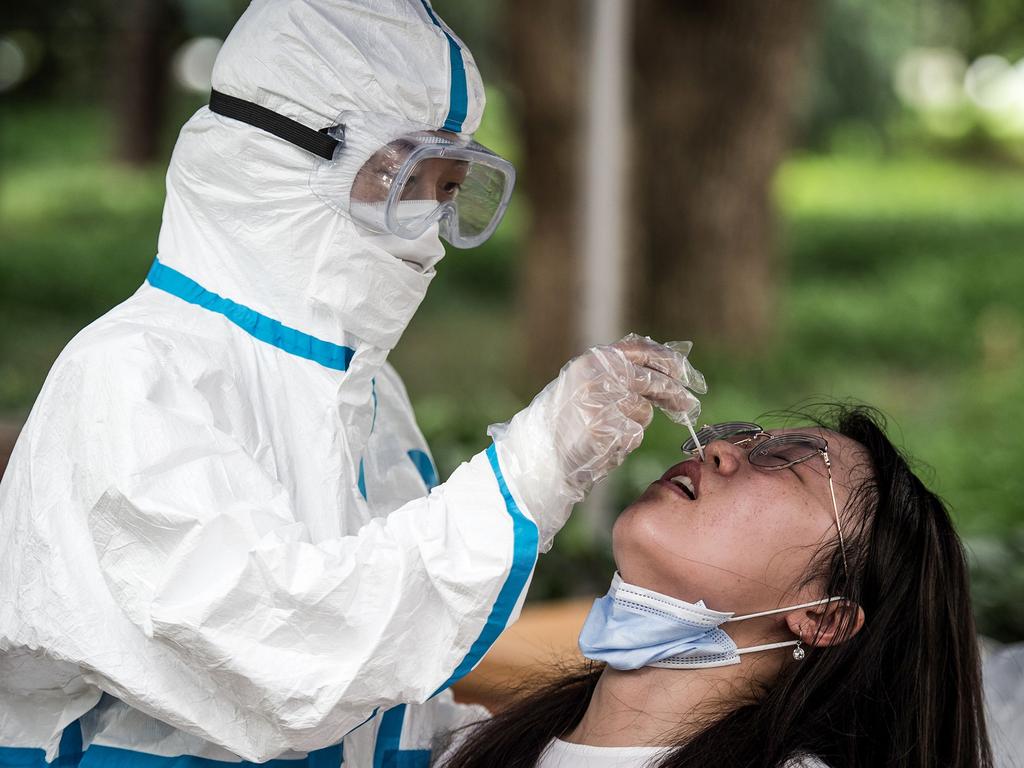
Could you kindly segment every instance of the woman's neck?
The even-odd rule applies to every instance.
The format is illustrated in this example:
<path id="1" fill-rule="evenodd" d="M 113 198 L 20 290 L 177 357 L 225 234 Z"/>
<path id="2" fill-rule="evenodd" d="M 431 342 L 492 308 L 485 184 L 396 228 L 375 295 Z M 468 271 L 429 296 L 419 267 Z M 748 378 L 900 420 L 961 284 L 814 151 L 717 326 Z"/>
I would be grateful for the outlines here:
<path id="1" fill-rule="evenodd" d="M 740 664 L 709 668 L 675 669 L 648 667 L 632 671 L 620 671 L 608 667 L 603 671 L 584 715 L 579 724 L 563 737 L 566 741 L 587 745 L 611 747 L 632 746 L 673 746 L 694 736 L 709 724 L 742 705 L 760 698 L 762 689 L 771 683 L 789 657 L 784 649 L 745 655 Z"/>

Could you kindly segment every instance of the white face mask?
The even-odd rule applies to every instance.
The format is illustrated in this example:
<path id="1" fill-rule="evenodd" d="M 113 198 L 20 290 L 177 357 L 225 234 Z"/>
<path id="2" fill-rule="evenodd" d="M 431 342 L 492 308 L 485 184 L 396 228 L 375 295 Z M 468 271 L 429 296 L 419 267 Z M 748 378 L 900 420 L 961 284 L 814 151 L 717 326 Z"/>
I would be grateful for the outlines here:
<path id="1" fill-rule="evenodd" d="M 741 616 L 708 609 L 702 601 L 691 603 L 626 583 L 616 572 L 608 593 L 595 601 L 582 630 L 579 643 L 584 656 L 620 670 L 633 670 L 648 666 L 685 669 L 725 666 L 740 663 L 740 655 L 798 645 L 796 639 L 740 649 L 720 625 L 824 604 L 843 599 L 837 597 Z"/>
<path id="2" fill-rule="evenodd" d="M 435 222 L 425 230 L 423 234 L 414 239 L 408 239 L 392 234 L 384 232 L 385 226 L 383 219 L 383 204 L 361 203 L 353 203 L 353 208 L 357 205 L 366 210 L 364 215 L 368 220 L 375 217 L 380 219 L 378 226 L 380 232 L 370 230 L 356 222 L 356 226 L 362 239 L 382 249 L 421 272 L 425 272 L 437 264 L 445 256 L 445 250 L 439 234 L 439 222 Z M 402 216 L 416 217 L 429 214 L 437 210 L 438 204 L 434 201 L 404 201 L 398 204 Z"/>

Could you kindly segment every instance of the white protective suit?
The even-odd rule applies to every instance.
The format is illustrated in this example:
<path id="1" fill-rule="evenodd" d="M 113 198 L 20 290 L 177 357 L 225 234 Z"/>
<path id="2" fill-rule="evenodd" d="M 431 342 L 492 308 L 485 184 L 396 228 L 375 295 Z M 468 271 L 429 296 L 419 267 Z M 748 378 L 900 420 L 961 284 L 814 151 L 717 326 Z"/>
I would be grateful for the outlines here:
<path id="1" fill-rule="evenodd" d="M 558 464 L 538 452 L 553 423 L 582 424 L 575 411 L 532 412 L 440 485 L 401 382 L 385 360 L 423 298 L 434 271 L 417 269 L 389 252 L 310 191 L 311 155 L 276 137 L 203 108 L 185 124 L 171 160 L 157 259 L 146 283 L 129 299 L 80 333 L 58 358 L 29 417 L 0 488 L 0 765 L 199 766 L 278 759 L 277 766 L 426 766 L 434 734 L 480 716 L 453 703 L 447 686 L 472 669 L 504 627 L 517 616 L 538 554 L 562 524 L 577 491 L 552 484 L 517 488 L 513 478 L 540 477 Z M 215 90 L 260 104 L 314 128 L 329 125 L 344 110 L 375 112 L 472 134 L 482 114 L 483 88 L 472 57 L 422 0 L 255 0 L 226 41 L 212 75 Z M 638 443 L 651 410 L 639 395 L 623 400 L 638 414 L 624 445 L 617 427 L 605 430 L 605 446 L 616 461 Z M 621 392 L 601 390 L 595 409 L 620 408 Z M 576 369 L 600 382 L 605 373 L 597 358 Z M 585 467 L 581 487 L 601 474 Z"/>
<path id="2" fill-rule="evenodd" d="M 421 273 L 360 237 L 355 227 L 310 193 L 311 157 L 293 145 L 202 109 L 184 126 L 170 164 L 157 267 L 135 295 L 79 334 L 55 363 L 12 457 L 0 494 L 4 528 L 0 560 L 0 747 L 43 748 L 47 760 L 74 753 L 77 727 L 84 737 L 86 766 L 132 758 L 131 752 L 264 762 L 344 742 L 345 766 L 425 765 L 433 732 L 458 720 L 450 693 L 429 697 L 469 670 L 519 608 L 537 555 L 537 529 L 500 483 L 495 457 L 480 454 L 427 497 L 436 475 L 401 381 L 385 360 L 423 298 L 434 272 Z M 247 9 L 217 58 L 213 86 L 314 126 L 327 126 L 344 109 L 384 112 L 439 126 L 453 113 L 463 114 L 462 131 L 474 132 L 483 108 L 483 88 L 471 55 L 420 1 L 320 2 L 264 0 Z M 340 746 L 319 756 L 326 766 L 340 764 Z M 0 765 L 19 755 L 0 748 Z"/>

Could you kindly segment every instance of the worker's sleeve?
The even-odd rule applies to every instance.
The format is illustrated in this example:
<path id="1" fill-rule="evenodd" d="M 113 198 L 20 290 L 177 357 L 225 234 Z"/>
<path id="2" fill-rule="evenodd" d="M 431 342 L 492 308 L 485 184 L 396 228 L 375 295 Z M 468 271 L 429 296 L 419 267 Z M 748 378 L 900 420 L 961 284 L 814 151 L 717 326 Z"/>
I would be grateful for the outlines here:
<path id="1" fill-rule="evenodd" d="M 493 446 L 459 467 L 445 484 L 383 518 L 372 520 L 354 535 L 311 544 L 290 491 L 209 414 L 186 398 L 148 387 L 148 396 L 125 404 L 117 422 L 132 426 L 117 437 L 123 441 L 116 480 L 89 512 L 88 525 L 99 568 L 113 598 L 148 640 L 174 650 L 172 657 L 206 681 L 206 695 L 223 699 L 227 723 L 203 722 L 201 735 L 248 759 L 263 761 L 289 749 L 309 751 L 335 743 L 376 711 L 403 702 L 423 702 L 472 669 L 504 627 L 517 617 L 537 556 L 537 525 L 511 495 Z M 160 719 L 187 727 L 180 711 L 195 691 L 174 689 L 175 670 L 154 669 L 147 681 L 116 681 L 118 697 Z M 277 459 L 301 462 L 301 455 Z"/>

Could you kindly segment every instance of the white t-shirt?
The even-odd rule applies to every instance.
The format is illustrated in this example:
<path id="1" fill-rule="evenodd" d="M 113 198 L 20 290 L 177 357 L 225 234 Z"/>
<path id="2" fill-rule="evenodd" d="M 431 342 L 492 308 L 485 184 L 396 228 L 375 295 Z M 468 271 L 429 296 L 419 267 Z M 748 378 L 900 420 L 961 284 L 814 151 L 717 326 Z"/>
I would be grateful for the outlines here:
<path id="1" fill-rule="evenodd" d="M 637 768 L 655 763 L 657 759 L 671 752 L 672 748 L 658 747 L 604 747 L 585 745 L 567 742 L 556 738 L 546 748 L 537 764 L 536 768 Z"/>
<path id="2" fill-rule="evenodd" d="M 647 768 L 672 751 L 673 747 L 603 747 L 571 743 L 556 738 L 546 747 L 535 768 Z M 434 764 L 434 768 L 444 768 L 450 758 L 465 741 L 473 729 L 467 728 L 457 732 L 453 741 Z M 830 768 L 825 763 L 810 755 L 787 761 L 783 768 Z"/>
<path id="3" fill-rule="evenodd" d="M 642 768 L 655 765 L 661 759 L 674 749 L 670 747 L 602 747 L 577 744 L 555 739 L 546 748 L 535 768 Z M 810 756 L 789 760 L 783 768 L 828 768 L 828 766 L 816 758 Z"/>

